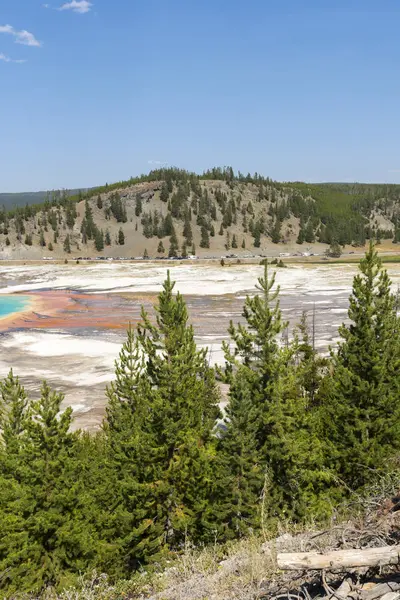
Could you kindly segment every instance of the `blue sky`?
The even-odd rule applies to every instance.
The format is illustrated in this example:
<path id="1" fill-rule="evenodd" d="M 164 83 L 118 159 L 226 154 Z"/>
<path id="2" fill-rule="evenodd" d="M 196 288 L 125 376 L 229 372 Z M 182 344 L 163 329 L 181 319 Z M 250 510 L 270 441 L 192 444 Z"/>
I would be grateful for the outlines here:
<path id="1" fill-rule="evenodd" d="M 46 7 L 41 0 L 0 0 L 0 192 L 92 186 L 129 177 L 147 171 L 158 162 L 198 171 L 216 165 L 230 165 L 242 171 L 256 171 L 280 180 L 400 182 L 400 5 L 398 0 L 107 0 L 48 0 Z"/>

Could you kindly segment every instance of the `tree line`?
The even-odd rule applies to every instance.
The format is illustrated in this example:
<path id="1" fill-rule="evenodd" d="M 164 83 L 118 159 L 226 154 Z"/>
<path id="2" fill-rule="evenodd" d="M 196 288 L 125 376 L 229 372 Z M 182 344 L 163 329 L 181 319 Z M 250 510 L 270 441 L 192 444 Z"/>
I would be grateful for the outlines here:
<path id="1" fill-rule="evenodd" d="M 108 574 L 112 579 L 128 578 L 137 570 L 157 565 L 183 549 L 188 539 L 195 544 L 222 542 L 266 528 L 273 532 L 282 520 L 300 523 L 327 520 L 336 506 L 354 492 L 362 491 L 397 461 L 400 442 L 400 349 L 398 303 L 387 275 L 372 243 L 355 276 L 348 311 L 349 323 L 339 327 L 340 341 L 327 357 L 318 354 L 306 313 L 289 338 L 280 307 L 275 277 L 266 263 L 254 296 L 246 296 L 241 323 L 229 327 L 229 342 L 224 342 L 225 365 L 213 368 L 207 349 L 198 349 L 185 302 L 168 274 L 152 316 L 143 309 L 139 325 L 130 327 L 115 366 L 115 379 L 107 389 L 108 402 L 102 430 L 95 434 L 71 431 L 72 409 L 61 410 L 63 396 L 44 383 L 39 400 L 31 400 L 12 370 L 0 385 L 0 591 L 11 596 L 26 591 L 39 593 L 49 586 L 60 588 L 75 582 L 79 574 L 95 569 Z M 222 413 L 219 381 L 229 384 L 227 409 Z"/>

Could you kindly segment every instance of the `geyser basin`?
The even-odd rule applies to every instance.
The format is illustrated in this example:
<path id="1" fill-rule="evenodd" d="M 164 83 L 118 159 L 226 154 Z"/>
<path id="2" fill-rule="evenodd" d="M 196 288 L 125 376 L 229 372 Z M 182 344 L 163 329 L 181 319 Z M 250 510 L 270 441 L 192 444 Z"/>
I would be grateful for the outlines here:
<path id="1" fill-rule="evenodd" d="M 32 298 L 28 296 L 16 295 L 2 295 L 0 298 L 0 319 L 8 317 L 16 313 L 22 312 L 29 308 Z"/>

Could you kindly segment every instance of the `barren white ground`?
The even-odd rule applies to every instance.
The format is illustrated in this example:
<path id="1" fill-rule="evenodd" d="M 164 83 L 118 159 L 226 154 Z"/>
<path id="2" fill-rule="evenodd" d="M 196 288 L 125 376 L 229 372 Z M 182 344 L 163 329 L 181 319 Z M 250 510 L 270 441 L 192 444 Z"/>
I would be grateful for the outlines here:
<path id="1" fill-rule="evenodd" d="M 104 389 L 113 376 L 113 366 L 124 338 L 123 332 L 90 329 L 78 332 L 66 330 L 29 330 L 11 331 L 0 334 L 0 376 L 5 376 L 11 366 L 35 396 L 44 378 L 53 386 L 65 393 L 64 405 L 73 407 L 76 417 L 76 426 L 94 427 L 100 424 L 105 402 Z M 212 362 L 221 362 L 223 358 L 220 348 L 230 319 L 239 320 L 245 295 L 255 293 L 257 280 L 263 270 L 261 266 L 238 265 L 227 267 L 177 264 L 171 268 L 171 276 L 176 282 L 176 289 L 187 297 L 199 345 L 210 347 Z M 69 289 L 93 294 L 130 292 L 139 294 L 159 292 L 167 270 L 160 264 L 121 264 L 72 265 L 3 266 L 0 275 L 0 294 L 53 289 Z M 284 314 L 292 326 L 298 321 L 303 310 L 312 311 L 316 307 L 316 335 L 318 347 L 324 350 L 337 341 L 337 328 L 346 317 L 348 299 L 357 265 L 297 265 L 277 270 L 276 279 L 281 288 L 281 303 Z M 400 282 L 400 265 L 387 265 L 395 288 Z"/>

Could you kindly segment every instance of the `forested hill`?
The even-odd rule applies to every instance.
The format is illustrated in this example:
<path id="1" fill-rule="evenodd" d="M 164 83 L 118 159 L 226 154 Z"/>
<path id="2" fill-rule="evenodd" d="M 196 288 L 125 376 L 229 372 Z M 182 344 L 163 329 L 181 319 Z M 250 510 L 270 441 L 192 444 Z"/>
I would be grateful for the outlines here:
<path id="1" fill-rule="evenodd" d="M 39 191 L 37 192 L 6 193 L 0 193 L 0 205 L 8 210 L 14 209 L 17 207 L 23 207 L 27 205 L 32 205 L 44 203 L 47 197 L 59 195 L 60 196 L 64 194 L 64 192 L 56 191 L 51 192 L 45 191 Z M 66 190 L 66 195 L 76 195 L 80 192 L 77 188 L 76 190 Z"/>
<path id="2" fill-rule="evenodd" d="M 230 168 L 215 168 L 200 175 L 177 169 L 171 168 L 153 171 L 140 177 L 76 193 L 64 191 L 48 193 L 42 203 L 0 210 L 0 255 L 4 258 L 39 258 L 43 256 L 91 256 L 130 257 L 134 256 L 173 257 L 195 254 L 201 256 L 219 256 L 227 252 L 244 255 L 283 250 L 300 251 L 313 244 L 363 245 L 368 238 L 400 240 L 400 185 L 328 184 L 307 184 L 300 182 L 279 182 L 257 175 L 236 173 Z"/>

